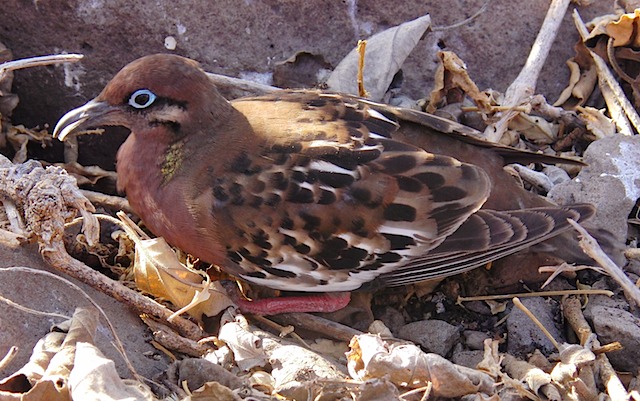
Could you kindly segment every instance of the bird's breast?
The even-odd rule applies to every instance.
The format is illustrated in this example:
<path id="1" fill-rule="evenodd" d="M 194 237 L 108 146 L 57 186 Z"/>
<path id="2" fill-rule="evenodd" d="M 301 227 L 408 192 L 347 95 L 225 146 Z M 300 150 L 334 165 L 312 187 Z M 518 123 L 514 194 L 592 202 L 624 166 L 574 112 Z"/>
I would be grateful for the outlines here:
<path id="1" fill-rule="evenodd" d="M 132 134 L 119 149 L 117 161 L 118 188 L 124 191 L 132 208 L 141 218 L 146 226 L 157 236 L 163 237 L 168 243 L 209 262 L 217 262 L 216 244 L 212 241 L 211 236 L 201 231 L 202 222 L 194 217 L 191 196 L 192 190 L 188 188 L 190 181 L 178 179 L 181 162 L 177 145 L 163 145 L 162 143 L 147 141 L 143 143 Z"/>

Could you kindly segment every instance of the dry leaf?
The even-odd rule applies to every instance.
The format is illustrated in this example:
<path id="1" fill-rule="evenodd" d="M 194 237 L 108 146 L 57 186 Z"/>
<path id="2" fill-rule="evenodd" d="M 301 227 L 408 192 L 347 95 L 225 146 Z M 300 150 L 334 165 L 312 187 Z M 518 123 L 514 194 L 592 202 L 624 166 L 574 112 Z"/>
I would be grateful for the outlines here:
<path id="1" fill-rule="evenodd" d="M 348 346 L 346 342 L 338 341 L 334 341 L 329 339 L 323 338 L 319 338 L 308 344 L 311 350 L 324 356 L 336 358 L 334 359 L 338 360 L 344 357 L 345 354 L 348 350 Z"/>
<path id="2" fill-rule="evenodd" d="M 98 322 L 98 313 L 95 309 L 78 308 L 70 321 L 57 325 L 61 329 L 68 328 L 67 333 L 59 332 L 50 333 L 35 346 L 30 362 L 14 375 L 12 380 L 18 379 L 22 376 L 29 379 L 33 387 L 19 392 L 20 400 L 29 401 L 51 400 L 56 401 L 87 400 L 102 400 L 107 401 L 128 399 L 143 400 L 156 400 L 149 388 L 139 382 L 121 380 L 117 373 L 114 362 L 105 358 L 93 344 Z M 11 382 L 5 380 L 0 385 L 1 390 Z M 0 399 L 9 399 L 0 390 Z"/>
<path id="3" fill-rule="evenodd" d="M 505 311 L 506 310 L 507 302 L 499 302 L 491 300 L 486 300 L 485 302 L 490 308 L 491 313 L 492 315 L 496 315 Z"/>
<path id="4" fill-rule="evenodd" d="M 306 382 L 328 380 L 346 380 L 347 378 L 339 369 L 339 368 L 324 357 L 319 354 L 297 345 L 283 345 L 274 349 L 269 356 L 269 361 L 272 367 L 272 375 L 275 381 L 275 386 L 277 391 L 292 382 Z"/>
<path id="5" fill-rule="evenodd" d="M 525 382 L 531 391 L 538 395 L 549 394 L 553 394 L 555 396 L 547 399 L 551 399 L 560 400 L 561 398 L 557 390 L 551 385 L 552 381 L 551 376 L 540 369 L 524 361 L 518 360 L 514 357 L 505 353 L 503 363 L 508 374 L 518 380 Z"/>
<path id="6" fill-rule="evenodd" d="M 185 312 L 199 320 L 204 316 L 214 316 L 233 304 L 220 283 L 216 282 L 211 282 L 209 276 L 204 272 L 193 270 L 184 265 L 179 261 L 175 252 L 166 242 L 163 238 L 147 239 L 142 239 L 139 234 L 140 230 L 122 211 L 119 215 L 126 233 L 135 243 L 134 277 L 138 289 L 159 298 L 167 299 L 180 309 L 172 315 L 169 320 Z"/>
<path id="7" fill-rule="evenodd" d="M 39 143 L 43 147 L 51 145 L 52 139 L 51 135 L 46 130 L 30 129 L 25 128 L 23 125 L 14 126 L 10 124 L 4 124 L 7 125 L 4 135 L 6 135 L 6 141 L 11 144 L 16 153 L 13 158 L 13 163 L 24 163 L 27 159 L 27 145 L 31 142 Z"/>
<path id="8" fill-rule="evenodd" d="M 133 380 L 124 380 L 119 377 L 113 361 L 104 357 L 98 348 L 91 343 L 79 342 L 76 347 L 74 366 L 69 377 L 69 385 L 72 391 L 73 400 L 101 400 L 105 401 L 116 400 L 156 400 L 150 389 L 145 385 Z"/>
<path id="9" fill-rule="evenodd" d="M 6 378 L 0 381 L 0 400 L 4 396 L 3 392 L 23 393 L 28 391 L 31 387 L 31 383 L 34 383 L 41 379 L 54 355 L 60 350 L 66 334 L 61 332 L 52 332 L 47 334 L 37 342 L 33 349 L 29 362 L 18 371 Z"/>
<path id="10" fill-rule="evenodd" d="M 586 364 L 594 363 L 596 356 L 592 351 L 585 347 L 581 346 L 577 344 L 572 344 L 564 343 L 560 345 L 560 358 L 563 363 L 567 363 L 574 364 L 580 367 Z"/>
<path id="11" fill-rule="evenodd" d="M 577 109 L 579 117 L 585 124 L 589 132 L 594 136 L 594 140 L 614 135 L 616 132 L 616 126 L 613 120 L 609 118 L 604 114 L 603 110 L 599 110 L 591 107 L 578 107 Z"/>
<path id="12" fill-rule="evenodd" d="M 180 309 L 176 314 L 187 312 L 196 319 L 201 319 L 202 315 L 209 316 L 214 316 L 233 304 L 219 282 L 211 282 L 208 276 L 189 269 L 179 261 L 173 249 L 161 238 L 145 240 L 136 239 L 136 253 L 134 267 L 135 282 L 139 289 L 156 297 L 168 299 L 174 305 Z"/>
<path id="13" fill-rule="evenodd" d="M 547 121 L 541 117 L 528 115 L 519 112 L 508 124 L 509 129 L 519 132 L 522 135 L 529 141 L 540 145 L 553 143 L 556 141 L 558 133 L 558 125 Z"/>
<path id="14" fill-rule="evenodd" d="M 382 100 L 394 77 L 406 59 L 430 26 L 431 22 L 429 14 L 388 29 L 378 33 L 367 39 L 364 70 L 364 87 L 370 95 L 371 100 L 378 101 Z M 359 57 L 357 50 L 353 49 L 337 66 L 327 81 L 328 88 L 333 91 L 347 93 L 356 95 L 358 93 L 357 80 Z"/>
<path id="15" fill-rule="evenodd" d="M 570 82 L 560 95 L 553 106 L 561 106 L 567 109 L 572 109 L 578 106 L 582 106 L 591 95 L 597 84 L 598 76 L 596 67 L 590 54 L 584 43 L 581 40 L 574 48 L 576 52 L 576 56 L 568 60 L 566 63 L 570 71 Z"/>
<path id="16" fill-rule="evenodd" d="M 419 388 L 432 383 L 432 394 L 441 397 L 458 397 L 479 392 L 494 394 L 494 382 L 489 375 L 476 370 L 456 365 L 436 354 L 425 354 L 414 344 L 403 344 L 399 345 L 389 344 L 376 335 L 364 334 L 353 338 L 350 345 L 351 351 L 347 354 L 349 374 L 356 380 L 364 380 L 385 377 L 398 386 L 410 388 Z"/>
<path id="17" fill-rule="evenodd" d="M 607 35 L 613 39 L 613 46 L 616 47 L 628 46 L 636 48 L 640 47 L 640 37 L 638 34 L 640 27 L 640 9 L 636 9 L 634 13 L 622 15 L 618 20 L 609 22 L 606 24 L 605 29 Z"/>
<path id="18" fill-rule="evenodd" d="M 637 73 L 640 58 L 640 54 L 637 50 L 640 40 L 638 33 L 640 9 L 631 14 L 626 14 L 620 17 L 614 16 L 602 17 L 590 32 L 585 32 L 587 28 L 576 18 L 578 29 L 586 45 L 592 53 L 592 57 L 597 68 L 600 89 L 609 109 L 609 113 L 618 126 L 618 131 L 626 135 L 631 135 L 633 131 L 631 124 L 637 132 L 640 128 L 640 119 L 636 110 L 640 105 L 640 78 Z M 627 89 L 631 90 L 633 97 L 633 106 L 618 81 L 623 81 Z"/>
<path id="19" fill-rule="evenodd" d="M 400 401 L 406 399 L 400 397 L 397 389 L 393 384 L 386 380 L 381 380 L 378 379 L 374 380 L 369 380 L 361 384 L 358 388 L 359 392 L 353 401 L 392 401 L 396 400 Z"/>
<path id="20" fill-rule="evenodd" d="M 192 392 L 192 394 L 186 398 L 181 401 L 239 401 L 240 399 L 227 387 L 217 382 L 210 382 L 205 384 L 200 388 Z"/>
<path id="21" fill-rule="evenodd" d="M 117 178 L 117 174 L 111 171 L 105 170 L 97 166 L 83 166 L 76 162 L 70 162 L 62 165 L 62 167 L 70 174 L 76 178 L 79 186 L 88 184 L 93 185 L 97 183 L 100 179 L 107 178 L 112 182 L 115 183 Z"/>
<path id="22" fill-rule="evenodd" d="M 471 98 L 481 112 L 491 112 L 491 102 L 490 95 L 479 90 L 477 86 L 469 76 L 466 68 L 466 64 L 454 53 L 449 51 L 442 51 L 438 53 L 440 63 L 436 71 L 434 87 L 430 95 L 429 103 L 426 109 L 427 112 L 434 113 L 438 104 L 444 99 L 448 97 L 453 90 L 459 90 Z M 462 99 L 456 99 L 452 101 L 457 103 L 462 101 Z M 447 104 L 453 103 L 448 101 Z"/>
<path id="23" fill-rule="evenodd" d="M 218 338 L 226 343 L 228 347 L 232 350 L 234 357 L 236 363 L 241 370 L 245 371 L 258 366 L 266 366 L 268 358 L 262 344 L 262 339 L 248 330 L 248 324 L 238 316 L 237 321 L 229 322 L 223 325 L 220 330 Z"/>
<path id="24" fill-rule="evenodd" d="M 502 358 L 498 351 L 499 342 L 497 340 L 485 339 L 484 342 L 484 352 L 483 359 L 479 364 L 478 362 L 477 368 L 482 371 L 494 378 L 498 378 L 502 375 L 502 371 L 501 366 Z"/>

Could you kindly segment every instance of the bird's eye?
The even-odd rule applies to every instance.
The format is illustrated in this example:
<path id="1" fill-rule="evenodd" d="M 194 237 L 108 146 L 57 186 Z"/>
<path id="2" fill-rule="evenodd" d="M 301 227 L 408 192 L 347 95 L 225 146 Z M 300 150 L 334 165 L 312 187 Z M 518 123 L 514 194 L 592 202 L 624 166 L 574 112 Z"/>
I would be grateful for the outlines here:
<path id="1" fill-rule="evenodd" d="M 143 109 L 149 107 L 156 99 L 156 95 L 148 89 L 141 89 L 134 92 L 130 97 L 128 103 L 133 107 L 137 109 Z"/>

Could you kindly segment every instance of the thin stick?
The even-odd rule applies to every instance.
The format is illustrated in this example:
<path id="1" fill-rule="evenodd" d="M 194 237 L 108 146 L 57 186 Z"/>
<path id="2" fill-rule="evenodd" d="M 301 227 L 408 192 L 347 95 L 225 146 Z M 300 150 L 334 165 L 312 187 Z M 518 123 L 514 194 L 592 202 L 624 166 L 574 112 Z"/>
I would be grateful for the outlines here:
<path id="1" fill-rule="evenodd" d="M 133 212 L 126 198 L 118 196 L 109 195 L 99 192 L 81 189 L 80 192 L 90 201 L 94 204 L 105 206 L 111 209 L 120 210 L 130 213 Z"/>
<path id="2" fill-rule="evenodd" d="M 81 281 L 99 291 L 104 293 L 134 309 L 139 313 L 145 313 L 166 320 L 173 314 L 171 310 L 151 299 L 125 286 L 121 283 L 113 280 L 97 272 L 81 262 L 73 258 L 65 251 L 64 245 L 60 239 L 41 251 L 44 260 L 58 270 Z M 204 336 L 202 331 L 194 322 L 178 317 L 169 324 L 186 337 L 196 340 Z"/>
<path id="3" fill-rule="evenodd" d="M 538 327 L 552 343 L 556 349 L 560 350 L 559 348 L 559 344 L 551 334 L 530 310 L 523 305 L 518 297 L 513 298 L 513 302 L 515 306 L 526 314 Z"/>
<path id="4" fill-rule="evenodd" d="M 592 333 L 591 329 L 582 312 L 581 302 L 578 298 L 571 296 L 573 297 L 567 297 L 562 300 L 562 308 L 564 317 L 578 337 L 581 346 L 585 345 L 589 339 Z"/>
<path id="5" fill-rule="evenodd" d="M 623 289 L 628 297 L 635 302 L 636 305 L 640 305 L 640 291 L 624 272 L 621 268 L 617 266 L 601 248 L 597 242 L 585 229 L 572 219 L 568 219 L 568 222 L 577 230 L 580 235 L 580 246 L 584 252 L 598 263 Z"/>
<path id="6" fill-rule="evenodd" d="M 588 290 L 566 290 L 550 291 L 526 293 L 509 294 L 499 295 L 476 296 L 474 297 L 458 297 L 457 304 L 464 302 L 479 301 L 491 300 L 510 299 L 516 297 L 524 298 L 527 297 L 553 296 L 576 295 L 605 295 L 610 297 L 614 295 L 613 291 L 603 290 L 592 289 Z"/>
<path id="7" fill-rule="evenodd" d="M 10 71 L 38 66 L 42 66 L 54 64 L 67 63 L 74 63 L 80 61 L 84 56 L 81 54 L 61 54 L 59 55 L 51 55 L 34 57 L 11 61 L 0 64 L 0 80 L 2 80 L 5 74 Z"/>
<path id="8" fill-rule="evenodd" d="M 536 84 L 542 68 L 545 63 L 564 16 L 569 6 L 570 0 L 552 0 L 542 25 L 525 64 L 518 76 L 511 84 L 505 93 L 505 99 L 502 106 L 513 107 L 520 106 L 526 99 L 534 94 Z M 507 128 L 509 121 L 517 115 L 516 111 L 511 110 L 504 113 L 499 120 L 495 124 L 489 125 L 485 131 L 485 135 L 487 139 L 493 142 L 498 142 Z"/>
<path id="9" fill-rule="evenodd" d="M 629 124 L 630 122 L 636 130 L 640 132 L 640 117 L 620 86 L 616 79 L 607 66 L 605 61 L 597 54 L 589 49 L 590 54 L 596 67 L 599 81 L 608 109 L 620 132 L 625 135 L 633 135 L 633 130 Z M 577 10 L 574 10 L 573 16 L 576 27 L 583 41 L 584 41 L 589 33 Z"/>
<path id="10" fill-rule="evenodd" d="M 356 335 L 361 335 L 362 332 L 336 322 L 306 313 L 286 313 L 284 314 L 272 316 L 271 319 L 276 321 L 281 324 L 291 325 L 301 329 L 312 330 L 335 339 L 348 342 Z"/>
<path id="11" fill-rule="evenodd" d="M 207 72 L 206 74 L 212 82 L 219 86 L 226 87 L 231 87 L 251 92 L 260 93 L 269 93 L 282 90 L 283 89 L 272 86 L 258 83 L 238 78 L 231 77 L 223 75 L 211 73 Z"/>
<path id="12" fill-rule="evenodd" d="M 20 349 L 16 346 L 11 346 L 10 348 L 4 357 L 0 361 L 0 370 L 5 368 L 15 357 Z"/>
<path id="13" fill-rule="evenodd" d="M 358 95 L 361 97 L 368 97 L 368 93 L 365 88 L 364 83 L 364 78 L 365 56 L 367 41 L 365 40 L 359 40 L 356 49 L 358 53 L 359 57 L 358 62 L 357 85 L 358 89 Z"/>
<path id="14" fill-rule="evenodd" d="M 458 28 L 464 26 L 468 24 L 475 19 L 485 12 L 491 0 L 486 0 L 479 10 L 469 17 L 463 20 L 448 26 L 437 26 L 430 29 L 435 32 L 436 31 L 443 31 Z"/>

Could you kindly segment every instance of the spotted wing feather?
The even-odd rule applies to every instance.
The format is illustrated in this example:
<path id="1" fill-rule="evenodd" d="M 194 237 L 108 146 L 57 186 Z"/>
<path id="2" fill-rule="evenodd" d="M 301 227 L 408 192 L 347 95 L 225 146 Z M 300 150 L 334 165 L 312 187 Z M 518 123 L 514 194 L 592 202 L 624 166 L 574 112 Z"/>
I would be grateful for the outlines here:
<path id="1" fill-rule="evenodd" d="M 353 289 L 436 247 L 480 208 L 489 194 L 489 180 L 481 169 L 446 156 L 434 155 L 413 146 L 389 139 L 398 126 L 394 120 L 359 103 L 347 103 L 337 96 L 301 97 L 298 93 L 252 99 L 264 103 L 254 113 L 241 102 L 233 103 L 247 118 L 261 143 L 261 157 L 244 160 L 241 156 L 229 165 L 229 171 L 219 175 L 213 189 L 216 200 L 212 212 L 229 228 L 225 237 L 229 259 L 242 270 L 238 273 L 247 280 L 273 288 L 306 291 L 340 291 Z"/>

